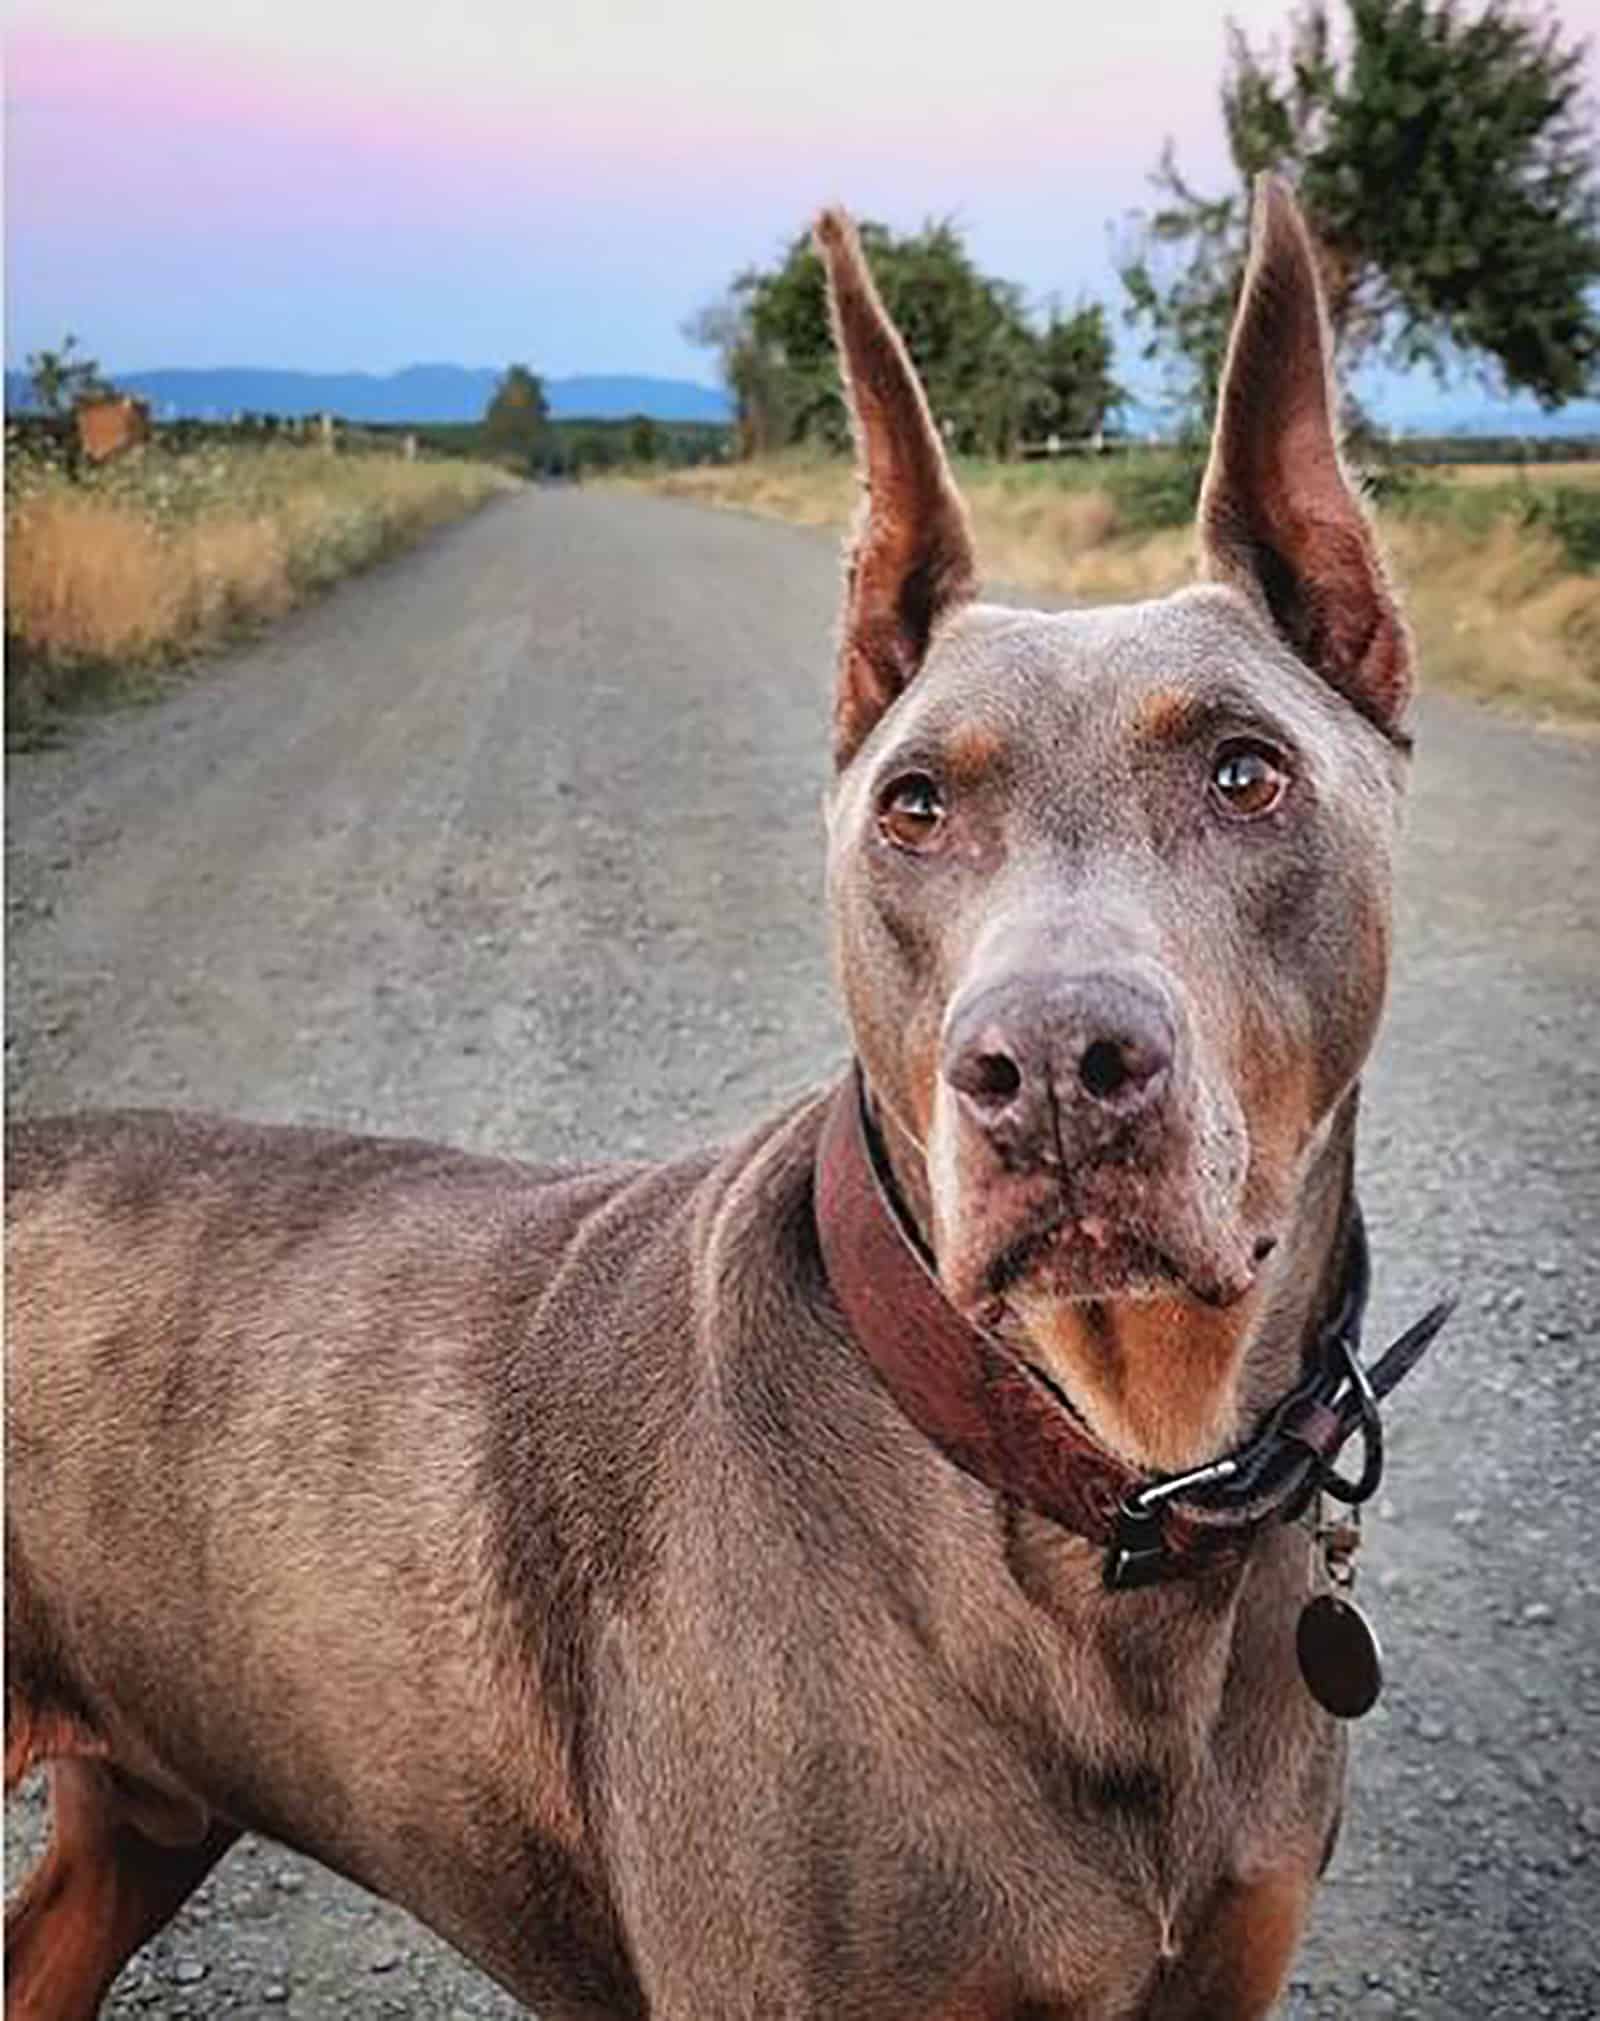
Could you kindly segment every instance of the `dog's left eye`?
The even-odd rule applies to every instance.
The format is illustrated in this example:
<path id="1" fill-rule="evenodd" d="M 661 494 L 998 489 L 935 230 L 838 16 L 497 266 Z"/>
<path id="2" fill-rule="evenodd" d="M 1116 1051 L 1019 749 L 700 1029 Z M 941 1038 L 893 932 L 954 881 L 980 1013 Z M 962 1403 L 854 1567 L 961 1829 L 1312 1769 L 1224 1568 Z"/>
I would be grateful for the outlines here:
<path id="1" fill-rule="evenodd" d="M 1257 743 L 1236 741 L 1222 746 L 1214 758 L 1211 776 L 1212 791 L 1226 813 L 1236 818 L 1252 819 L 1267 814 L 1279 805 L 1289 785 L 1289 773 L 1277 754 Z"/>
<path id="2" fill-rule="evenodd" d="M 915 851 L 930 848 L 942 828 L 946 812 L 943 797 L 936 782 L 925 774 L 908 774 L 892 782 L 881 797 L 879 805 L 879 826 L 886 838 L 900 848 Z"/>

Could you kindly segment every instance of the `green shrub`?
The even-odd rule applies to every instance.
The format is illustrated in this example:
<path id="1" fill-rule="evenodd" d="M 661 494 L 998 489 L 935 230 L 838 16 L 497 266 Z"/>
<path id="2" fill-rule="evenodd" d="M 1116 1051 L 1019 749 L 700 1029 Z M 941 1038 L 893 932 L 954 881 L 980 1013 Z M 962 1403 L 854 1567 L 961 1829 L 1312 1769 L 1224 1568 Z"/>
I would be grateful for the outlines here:
<path id="1" fill-rule="evenodd" d="M 1600 572 L 1600 488 L 1555 487 L 1532 493 L 1524 503 L 1522 518 L 1525 525 L 1545 528 L 1559 541 L 1572 568 L 1581 572 Z"/>
<path id="2" fill-rule="evenodd" d="M 1204 473 L 1204 459 L 1198 456 L 1175 453 L 1166 456 L 1135 457 L 1124 460 L 1105 459 L 1097 474 L 1116 505 L 1119 525 L 1126 532 L 1141 533 L 1188 526 L 1194 519 Z"/>

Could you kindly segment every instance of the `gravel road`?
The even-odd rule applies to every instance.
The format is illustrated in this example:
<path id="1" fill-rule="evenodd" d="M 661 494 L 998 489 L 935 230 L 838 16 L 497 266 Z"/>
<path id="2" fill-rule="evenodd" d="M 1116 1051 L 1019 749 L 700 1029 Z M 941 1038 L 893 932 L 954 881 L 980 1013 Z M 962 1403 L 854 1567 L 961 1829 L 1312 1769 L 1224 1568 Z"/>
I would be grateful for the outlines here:
<path id="1" fill-rule="evenodd" d="M 63 747 L 12 759 L 8 811 L 9 1093 L 19 1109 L 143 1101 L 417 1133 L 543 1157 L 669 1151 L 737 1128 L 834 1068 L 843 1044 L 822 958 L 819 828 L 836 559 L 825 538 L 646 498 L 563 489 L 522 493 L 337 594 L 154 705 L 89 721 Z M 1354 1805 L 1285 2009 L 1290 2016 L 1591 2017 L 1600 2011 L 1600 1366 L 1600 1082 L 1594 1032 L 1600 949 L 1600 745 L 1533 733 L 1439 699 L 1423 707 L 1395 997 L 1367 1098 L 1363 1188 L 1379 1266 L 1377 1327 L 1401 1325 L 1446 1283 L 1464 1293 L 1458 1321 L 1391 1413 L 1391 1471 L 1369 1537 L 1362 1591 L 1387 1645 L 1391 1688 L 1357 1737 Z M 117 1986 L 112 2015 L 500 2016 L 512 2006 L 400 1914 L 272 1846 L 243 1844 Z M 38 1842 L 37 1793 L 12 1809 L 12 1860 Z"/>

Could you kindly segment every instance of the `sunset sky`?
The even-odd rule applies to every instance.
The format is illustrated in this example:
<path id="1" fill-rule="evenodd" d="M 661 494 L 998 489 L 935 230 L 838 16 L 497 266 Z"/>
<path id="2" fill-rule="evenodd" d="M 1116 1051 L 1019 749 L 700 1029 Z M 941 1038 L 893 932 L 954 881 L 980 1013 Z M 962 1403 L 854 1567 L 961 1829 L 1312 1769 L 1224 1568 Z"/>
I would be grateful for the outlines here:
<path id="1" fill-rule="evenodd" d="M 1098 294 L 1117 304 L 1108 228 L 1137 203 L 1165 135 L 1202 186 L 1221 183 L 1225 159 L 1216 102 L 1225 10 L 1191 0 L 1043 7 L 1030 0 L 931 9 L 896 0 L 817 0 L 780 14 L 741 0 L 677 0 L 675 5 L 474 0 L 418 5 L 322 0 L 53 0 L 48 8 L 19 0 L 7 46 L 7 362 L 74 329 L 109 368 L 238 364 L 389 370 L 418 360 L 492 364 L 523 356 L 547 374 L 632 370 L 712 379 L 713 361 L 684 342 L 679 324 L 745 263 L 766 261 L 820 202 L 835 198 L 901 228 L 950 212 L 964 225 L 979 263 L 1042 296 Z M 1286 0 L 1237 0 L 1228 11 L 1257 37 L 1281 28 Z M 1600 35 L 1600 0 L 1567 0 L 1565 27 Z"/>

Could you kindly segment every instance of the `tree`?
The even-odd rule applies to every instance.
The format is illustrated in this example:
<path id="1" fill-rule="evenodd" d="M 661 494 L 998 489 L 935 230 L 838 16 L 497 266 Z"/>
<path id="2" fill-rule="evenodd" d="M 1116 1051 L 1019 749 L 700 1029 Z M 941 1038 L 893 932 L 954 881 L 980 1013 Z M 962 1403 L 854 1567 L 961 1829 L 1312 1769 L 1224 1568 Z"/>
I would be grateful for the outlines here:
<path id="1" fill-rule="evenodd" d="M 681 330 L 687 341 L 717 353 L 720 377 L 735 403 L 735 451 L 742 459 L 766 453 L 786 438 L 782 413 L 782 367 L 765 356 L 752 326 L 748 284 L 752 276 L 739 276 L 725 297 L 703 306 L 686 321 Z"/>
<path id="2" fill-rule="evenodd" d="M 1124 395 L 1111 376 L 1114 344 L 1102 304 L 1083 304 L 1069 317 L 1053 306 L 1037 341 L 1036 369 L 1041 391 L 1024 416 L 1024 431 L 1033 439 L 1054 434 L 1071 439 L 1092 436 L 1103 426 L 1106 415 L 1122 403 Z"/>
<path id="3" fill-rule="evenodd" d="M 57 415 L 68 412 L 82 400 L 109 395 L 113 390 L 102 374 L 98 362 L 80 353 L 76 336 L 68 332 L 58 350 L 45 349 L 28 355 L 26 365 L 35 398 L 46 412 Z"/>
<path id="4" fill-rule="evenodd" d="M 627 458 L 630 462 L 652 464 L 660 459 L 663 447 L 661 430 L 652 418 L 639 414 L 631 418 L 627 438 Z"/>
<path id="5" fill-rule="evenodd" d="M 502 375 L 486 410 L 483 425 L 485 443 L 493 453 L 529 466 L 538 458 L 545 445 L 548 406 L 540 378 L 524 364 L 514 363 Z"/>
<path id="6" fill-rule="evenodd" d="M 923 378 L 935 418 L 955 450 L 1007 457 L 1042 418 L 1070 411 L 1088 433 L 1122 397 L 1108 377 L 1110 351 L 1100 310 L 1082 310 L 1066 321 L 1056 315 L 1042 335 L 1033 328 L 1019 287 L 979 272 L 952 222 L 945 219 L 906 236 L 869 221 L 859 227 L 875 280 Z M 741 272 L 725 297 L 704 309 L 684 327 L 687 337 L 718 352 L 723 378 L 736 403 L 738 451 L 746 456 L 805 441 L 841 448 L 849 437 L 828 317 L 822 265 L 806 233 L 793 238 L 776 267 Z M 1104 354 L 1087 339 L 1097 318 Z"/>
<path id="7" fill-rule="evenodd" d="M 1548 409 L 1585 392 L 1600 370 L 1600 312 L 1590 293 L 1600 279 L 1600 182 L 1583 93 L 1584 45 L 1563 40 L 1556 24 L 1517 0 L 1490 0 L 1471 12 L 1458 0 L 1344 0 L 1345 27 L 1336 37 L 1325 0 L 1312 0 L 1290 19 L 1286 49 L 1260 53 L 1230 24 L 1220 99 L 1237 188 L 1204 196 L 1183 177 L 1169 142 L 1152 178 L 1161 201 L 1137 218 L 1122 272 L 1132 321 L 1146 331 L 1145 355 L 1177 368 L 1179 387 L 1199 420 L 1211 411 L 1244 253 L 1251 181 L 1260 170 L 1276 169 L 1293 179 L 1318 245 L 1330 323 L 1345 366 L 1374 355 L 1405 368 L 1427 363 L 1442 377 L 1468 359 L 1489 367 L 1507 390 L 1530 392 Z"/>

